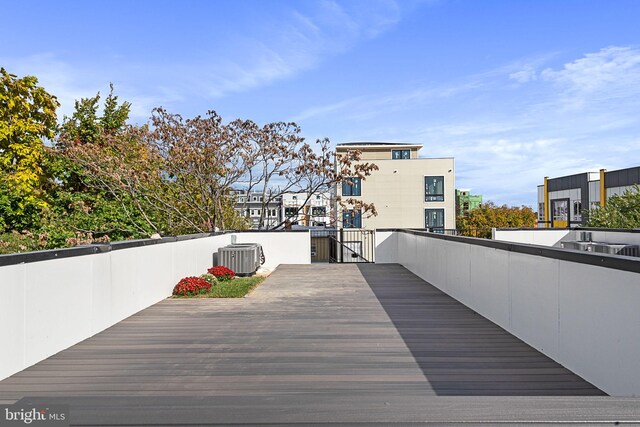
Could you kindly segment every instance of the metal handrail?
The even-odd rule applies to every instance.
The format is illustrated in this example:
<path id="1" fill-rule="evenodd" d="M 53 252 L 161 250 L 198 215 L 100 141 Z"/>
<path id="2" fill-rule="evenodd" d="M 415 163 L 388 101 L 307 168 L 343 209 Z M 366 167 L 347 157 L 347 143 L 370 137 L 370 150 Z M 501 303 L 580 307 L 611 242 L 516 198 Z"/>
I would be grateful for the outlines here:
<path id="1" fill-rule="evenodd" d="M 358 253 L 341 242 L 335 237 L 333 236 L 329 236 L 329 239 L 334 241 L 343 248 L 348 249 L 346 250 L 356 255 L 359 258 L 363 259 L 363 260 L 368 263 L 372 262 L 370 261 L 361 254 Z M 338 262 L 338 260 L 337 259 L 330 256 L 330 261 L 334 262 Z"/>

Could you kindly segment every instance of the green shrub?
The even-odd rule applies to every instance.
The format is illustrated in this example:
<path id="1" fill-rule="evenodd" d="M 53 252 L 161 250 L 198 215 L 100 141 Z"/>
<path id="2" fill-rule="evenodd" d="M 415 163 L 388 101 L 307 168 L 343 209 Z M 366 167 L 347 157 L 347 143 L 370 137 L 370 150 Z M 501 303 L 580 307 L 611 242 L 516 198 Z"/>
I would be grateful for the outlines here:
<path id="1" fill-rule="evenodd" d="M 217 278 L 212 274 L 208 273 L 206 273 L 199 276 L 199 277 L 205 280 L 211 284 L 213 286 L 215 286 L 218 282 Z"/>

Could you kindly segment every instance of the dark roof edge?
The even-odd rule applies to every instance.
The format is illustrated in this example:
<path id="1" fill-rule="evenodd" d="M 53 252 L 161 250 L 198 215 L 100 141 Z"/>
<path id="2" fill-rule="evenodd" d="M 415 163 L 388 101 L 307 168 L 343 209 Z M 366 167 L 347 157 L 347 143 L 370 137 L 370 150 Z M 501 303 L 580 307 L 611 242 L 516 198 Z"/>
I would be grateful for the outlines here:
<path id="1" fill-rule="evenodd" d="M 590 252 L 534 245 L 460 236 L 444 235 L 420 230 L 406 229 L 378 229 L 375 231 L 399 232 L 455 242 L 487 247 L 501 250 L 538 256 L 589 265 L 637 273 L 640 273 L 640 258 L 605 254 L 598 254 Z"/>
<path id="2" fill-rule="evenodd" d="M 636 233 L 640 233 L 640 228 L 630 229 L 609 228 L 589 227 L 560 228 L 534 228 L 520 227 L 518 228 L 496 228 L 496 230 L 501 231 L 512 231 L 510 230 L 519 231 L 557 231 L 561 230 L 572 231 L 576 230 L 581 231 L 592 231 L 615 232 Z"/>
<path id="3" fill-rule="evenodd" d="M 337 147 L 344 146 L 362 146 L 366 145 L 377 146 L 419 146 L 424 144 L 418 143 L 413 143 L 391 142 L 387 142 L 365 141 L 360 142 L 352 142 L 340 143 L 336 144 Z"/>

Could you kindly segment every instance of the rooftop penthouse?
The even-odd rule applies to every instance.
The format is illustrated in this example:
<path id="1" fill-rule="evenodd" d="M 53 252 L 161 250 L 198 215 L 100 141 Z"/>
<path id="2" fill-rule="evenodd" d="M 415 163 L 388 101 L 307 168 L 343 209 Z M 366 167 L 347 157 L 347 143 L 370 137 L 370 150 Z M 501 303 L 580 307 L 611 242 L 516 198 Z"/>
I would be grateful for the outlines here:
<path id="1" fill-rule="evenodd" d="M 639 422 L 640 416 L 640 371 L 636 368 L 640 355 L 640 260 L 628 257 L 568 250 L 546 245 L 468 238 L 407 229 L 379 229 L 375 231 L 375 263 L 311 263 L 311 232 L 231 232 L 95 245 L 62 250 L 0 256 L 0 310 L 3 327 L 0 331 L 0 404 L 68 404 L 72 425 L 187 425 L 355 423 L 579 423 Z M 252 294 L 240 299 L 167 299 L 177 280 L 211 266 L 213 254 L 232 241 L 261 243 L 271 275 Z"/>

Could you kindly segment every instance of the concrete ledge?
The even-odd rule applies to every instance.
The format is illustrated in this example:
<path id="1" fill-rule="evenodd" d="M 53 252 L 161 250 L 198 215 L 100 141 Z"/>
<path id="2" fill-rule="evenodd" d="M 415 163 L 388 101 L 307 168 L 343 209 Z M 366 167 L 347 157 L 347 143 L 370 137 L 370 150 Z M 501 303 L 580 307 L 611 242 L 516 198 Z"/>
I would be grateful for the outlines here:
<path id="1" fill-rule="evenodd" d="M 107 244 L 94 244 L 61 249 L 38 251 L 4 255 L 0 255 L 0 267 L 5 266 L 27 263 L 44 261 L 58 259 L 103 253 L 108 252 L 112 250 L 111 245 Z"/>
<path id="2" fill-rule="evenodd" d="M 125 249 L 192 240 L 228 234 L 245 233 L 308 233 L 308 230 L 243 230 L 239 231 L 230 231 L 194 234 L 163 237 L 159 239 L 140 239 L 111 242 L 78 246 L 70 248 L 66 248 L 1 255 L 0 256 L 0 267 L 5 266 L 72 257 L 96 254 Z"/>
<path id="3" fill-rule="evenodd" d="M 598 254 L 591 252 L 573 250 L 543 246 L 520 243 L 513 243 L 502 241 L 468 237 L 447 235 L 417 230 L 407 229 L 378 229 L 379 232 L 395 232 L 404 233 L 422 236 L 429 238 L 451 241 L 486 247 L 513 252 L 555 259 L 631 272 L 640 273 L 640 258 L 632 257 L 604 254 Z"/>

